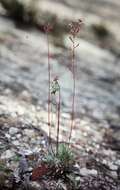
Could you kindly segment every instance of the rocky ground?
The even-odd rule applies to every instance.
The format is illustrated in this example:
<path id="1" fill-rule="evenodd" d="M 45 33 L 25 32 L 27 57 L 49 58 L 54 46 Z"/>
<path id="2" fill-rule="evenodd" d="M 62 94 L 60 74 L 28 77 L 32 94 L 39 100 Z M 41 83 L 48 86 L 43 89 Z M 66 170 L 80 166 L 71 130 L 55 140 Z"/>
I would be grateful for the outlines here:
<path id="1" fill-rule="evenodd" d="M 103 44 L 100 44 L 98 39 L 91 43 L 95 36 L 84 34 L 83 38 L 79 38 L 80 45 L 76 51 L 76 108 L 75 127 L 72 135 L 71 146 L 76 156 L 76 162 L 79 168 L 81 186 L 78 189 L 111 189 L 119 190 L 120 186 L 120 98 L 120 68 L 119 49 L 117 45 L 119 41 L 116 30 L 112 30 L 112 25 L 110 25 L 114 38 L 117 42 L 115 50 L 111 52 L 111 46 L 102 48 Z M 48 132 L 47 117 L 47 48 L 45 35 L 34 28 L 25 29 L 21 29 L 15 26 L 14 22 L 1 15 L 0 20 L 0 48 L 0 134 L 0 188 L 6 189 L 2 185 L 6 179 L 2 178 L 3 174 L 2 166 L 3 162 L 10 170 L 14 170 L 18 164 L 17 155 L 22 151 L 30 155 L 38 154 L 42 152 L 45 145 Z M 60 129 L 60 141 L 67 141 L 68 137 L 71 114 L 71 110 L 72 82 L 72 77 L 70 69 L 70 63 L 69 48 L 70 44 L 68 35 L 64 35 L 63 40 L 64 49 L 60 47 L 56 47 L 51 41 L 51 51 L 52 57 L 51 61 L 52 77 L 58 75 L 62 93 L 62 103 Z M 89 23 L 91 17 L 92 23 L 96 18 L 97 20 L 110 17 L 116 22 L 113 24 L 119 27 L 117 19 L 119 16 L 117 10 L 114 14 L 111 11 L 112 2 L 108 4 L 110 13 L 106 14 L 106 8 L 102 18 L 100 12 L 104 9 L 101 5 L 98 13 L 95 7 L 96 3 L 92 8 L 86 6 L 87 0 L 80 4 L 76 17 L 81 14 L 83 17 L 86 12 L 85 8 L 89 17 Z M 60 6 L 56 6 L 58 9 L 50 10 L 54 12 L 64 6 L 66 15 L 63 15 L 66 19 L 70 20 L 72 14 L 71 13 L 80 1 L 76 1 L 76 4 L 72 4 L 73 1 L 61 1 Z M 52 130 L 53 144 L 55 143 L 56 135 L 56 129 L 55 125 L 56 119 L 56 115 L 53 109 L 53 123 Z M 41 7 L 45 10 L 48 2 L 44 1 Z M 35 181 L 33 184 L 38 190 L 40 187 Z M 115 1 L 114 6 L 119 7 L 119 3 Z M 58 5 L 56 0 L 53 5 Z M 62 186 L 63 190 L 68 187 Z M 109 24 L 113 21 L 108 20 Z M 94 14 L 90 13 L 94 10 Z"/>

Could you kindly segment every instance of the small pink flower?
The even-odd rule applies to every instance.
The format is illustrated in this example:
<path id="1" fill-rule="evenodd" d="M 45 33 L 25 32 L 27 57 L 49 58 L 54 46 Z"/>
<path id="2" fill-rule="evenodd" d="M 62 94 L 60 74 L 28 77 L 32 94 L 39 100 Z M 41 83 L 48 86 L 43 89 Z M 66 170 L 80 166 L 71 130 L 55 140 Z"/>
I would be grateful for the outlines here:
<path id="1" fill-rule="evenodd" d="M 44 31 L 47 33 L 49 33 L 53 28 L 51 24 L 49 23 L 47 23 L 44 27 Z"/>
<path id="2" fill-rule="evenodd" d="M 58 81 L 58 76 L 55 76 L 53 80 L 54 81 Z"/>
<path id="3" fill-rule="evenodd" d="M 54 59 L 54 54 L 49 54 L 49 58 Z"/>
<path id="4" fill-rule="evenodd" d="M 83 23 L 81 19 L 78 20 L 78 21 L 70 23 L 69 25 L 70 29 L 70 34 L 74 37 L 78 34 L 81 28 L 82 23 Z"/>

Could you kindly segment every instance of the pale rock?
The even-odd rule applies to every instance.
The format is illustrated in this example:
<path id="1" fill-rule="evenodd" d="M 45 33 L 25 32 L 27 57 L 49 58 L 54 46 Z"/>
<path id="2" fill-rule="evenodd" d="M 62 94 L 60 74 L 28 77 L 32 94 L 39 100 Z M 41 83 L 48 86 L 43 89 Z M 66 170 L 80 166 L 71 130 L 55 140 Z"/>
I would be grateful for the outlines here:
<path id="1" fill-rule="evenodd" d="M 117 178 L 117 172 L 116 171 L 112 171 L 111 173 L 114 178 Z"/>
<path id="2" fill-rule="evenodd" d="M 28 136 L 30 137 L 34 137 L 35 133 L 34 134 L 34 130 L 30 129 L 25 129 L 23 133 Z"/>
<path id="3" fill-rule="evenodd" d="M 116 170 L 116 172 L 118 168 L 119 167 L 111 163 L 108 163 L 110 169 L 114 171 Z"/>
<path id="4" fill-rule="evenodd" d="M 90 170 L 86 168 L 82 168 L 80 169 L 80 173 L 82 176 L 86 176 L 91 175 L 96 176 L 97 175 L 97 171 L 93 169 L 91 170 Z"/>
<path id="5" fill-rule="evenodd" d="M 12 127 L 9 129 L 9 134 L 12 135 L 16 134 L 19 130 L 18 128 Z"/>
<path id="6" fill-rule="evenodd" d="M 119 167 L 120 165 L 120 160 L 117 160 L 116 163 Z"/>
<path id="7" fill-rule="evenodd" d="M 21 134 L 17 134 L 16 137 L 19 139 L 21 136 Z"/>
<path id="8" fill-rule="evenodd" d="M 18 109 L 18 115 L 24 115 L 25 111 L 22 107 L 19 106 Z"/>
<path id="9" fill-rule="evenodd" d="M 9 159 L 13 157 L 15 155 L 13 151 L 11 150 L 7 150 L 1 155 L 1 159 Z"/>
<path id="10" fill-rule="evenodd" d="M 10 138 L 13 140 L 16 140 L 16 136 L 14 136 Z"/>
<path id="11" fill-rule="evenodd" d="M 36 146 L 33 150 L 33 153 L 40 153 L 41 148 L 37 147 Z"/>
<path id="12" fill-rule="evenodd" d="M 38 190 L 36 189 L 42 190 L 42 189 L 41 185 L 37 182 L 30 182 L 30 185 L 33 189 Z"/>
<path id="13" fill-rule="evenodd" d="M 37 142 L 35 138 L 31 138 L 31 142 L 32 144 L 36 144 Z"/>
<path id="14" fill-rule="evenodd" d="M 20 145 L 19 141 L 16 140 L 12 142 L 13 145 L 18 146 Z"/>
<path id="15" fill-rule="evenodd" d="M 6 138 L 10 139 L 11 136 L 7 133 L 5 135 Z"/>
<path id="16" fill-rule="evenodd" d="M 112 156 L 116 153 L 110 149 L 106 150 L 107 149 L 103 149 L 103 154 L 107 156 Z"/>
<path id="17" fill-rule="evenodd" d="M 21 156 L 22 155 L 28 156 L 33 154 L 33 151 L 29 149 L 20 149 L 20 151 L 18 152 Z"/>
<path id="18" fill-rule="evenodd" d="M 66 113 L 62 113 L 61 116 L 65 119 L 70 119 L 70 114 Z"/>
<path id="19" fill-rule="evenodd" d="M 28 136 L 25 136 L 23 139 L 24 142 L 28 142 L 29 138 Z"/>

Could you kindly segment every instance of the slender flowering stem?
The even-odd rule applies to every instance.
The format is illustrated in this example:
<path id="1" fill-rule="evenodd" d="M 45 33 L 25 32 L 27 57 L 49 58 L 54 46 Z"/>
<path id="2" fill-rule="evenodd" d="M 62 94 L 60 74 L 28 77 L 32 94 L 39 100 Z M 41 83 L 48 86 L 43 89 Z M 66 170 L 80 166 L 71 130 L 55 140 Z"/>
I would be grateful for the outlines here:
<path id="1" fill-rule="evenodd" d="M 51 74 L 50 59 L 50 49 L 49 36 L 49 32 L 50 32 L 52 28 L 50 24 L 47 24 L 44 28 L 44 29 L 46 33 L 47 40 L 47 44 L 48 50 L 47 49 L 48 64 L 48 119 L 49 133 L 49 146 L 51 143 L 51 95 L 50 88 L 51 78 Z"/>
<path id="2" fill-rule="evenodd" d="M 76 76 L 75 67 L 75 50 L 79 45 L 80 44 L 75 44 L 75 39 L 80 30 L 82 22 L 83 21 L 79 19 L 77 22 L 72 22 L 70 25 L 70 36 L 69 38 L 72 43 L 71 53 L 72 59 L 71 57 L 72 61 L 72 66 L 73 82 L 73 88 L 72 103 L 72 109 L 71 124 L 70 129 L 69 140 L 68 144 L 70 144 L 70 140 L 71 140 L 72 133 L 74 126 L 75 109 L 75 97 L 76 89 L 76 85 L 75 74 Z"/>
<path id="3" fill-rule="evenodd" d="M 49 142 L 50 144 L 51 134 L 51 117 L 50 119 L 51 115 L 50 111 L 51 113 L 51 107 L 50 109 L 51 103 L 51 98 L 50 87 L 51 75 L 50 60 L 50 55 L 49 40 L 49 36 L 47 33 L 47 37 L 48 51 L 48 82 L 49 80 L 48 85 L 49 85 L 48 88 L 49 88 L 48 91 L 48 119 L 49 133 Z"/>
<path id="4" fill-rule="evenodd" d="M 76 85 L 75 76 L 75 37 L 73 37 L 72 50 L 72 67 L 73 81 L 73 88 L 72 103 L 72 108 L 71 123 L 70 130 L 69 139 L 69 143 L 70 143 L 72 132 L 72 131 L 74 127 L 74 121 L 75 107 L 75 89 Z"/>
<path id="5" fill-rule="evenodd" d="M 58 102 L 56 99 L 57 104 L 56 102 L 57 109 L 56 107 L 57 113 L 57 130 L 56 145 L 56 156 L 58 154 L 59 142 L 59 138 L 60 124 L 60 102 L 61 104 L 60 95 L 60 86 L 58 82 L 58 77 L 55 77 L 52 83 L 52 85 L 51 94 L 56 95 L 57 92 L 58 96 Z"/>
<path id="6" fill-rule="evenodd" d="M 59 139 L 60 125 L 60 101 L 61 103 L 60 96 L 60 90 L 59 88 L 58 95 L 58 104 L 57 108 L 58 106 L 57 110 L 58 108 L 57 113 L 57 141 L 56 150 L 56 154 L 58 154 L 59 144 Z"/>

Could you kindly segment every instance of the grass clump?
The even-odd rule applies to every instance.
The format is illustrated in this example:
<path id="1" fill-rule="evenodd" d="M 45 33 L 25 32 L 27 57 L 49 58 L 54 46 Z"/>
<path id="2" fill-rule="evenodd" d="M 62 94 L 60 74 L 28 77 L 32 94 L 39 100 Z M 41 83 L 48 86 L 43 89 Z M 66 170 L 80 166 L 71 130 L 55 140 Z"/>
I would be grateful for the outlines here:
<path id="1" fill-rule="evenodd" d="M 74 156 L 72 152 L 67 145 L 63 144 L 60 144 L 58 150 L 57 158 L 59 159 L 61 163 L 62 163 L 66 166 L 72 164 L 73 164 L 74 160 Z"/>
<path id="2" fill-rule="evenodd" d="M 9 177 L 12 173 L 12 170 L 7 167 L 5 162 L 4 162 L 0 160 L 0 189 L 5 189 L 3 188 L 7 185 Z"/>
<path id="3" fill-rule="evenodd" d="M 51 176 L 56 179 L 63 178 L 61 179 L 65 179 L 68 174 L 69 174 L 72 167 L 74 163 L 74 156 L 72 152 L 68 146 L 64 144 L 59 144 L 59 146 L 57 154 L 51 153 L 53 152 L 47 152 L 49 153 L 45 156 L 44 160 L 45 164 L 47 164 L 50 169 L 50 173 L 49 171 L 50 176 Z"/>
<path id="4" fill-rule="evenodd" d="M 52 153 L 48 153 L 45 158 L 45 160 L 48 164 L 51 163 L 51 164 L 60 163 L 64 165 L 65 166 L 69 166 L 69 165 L 74 163 L 74 156 L 72 152 L 68 146 L 64 144 L 59 144 L 58 150 L 57 154 Z"/>

